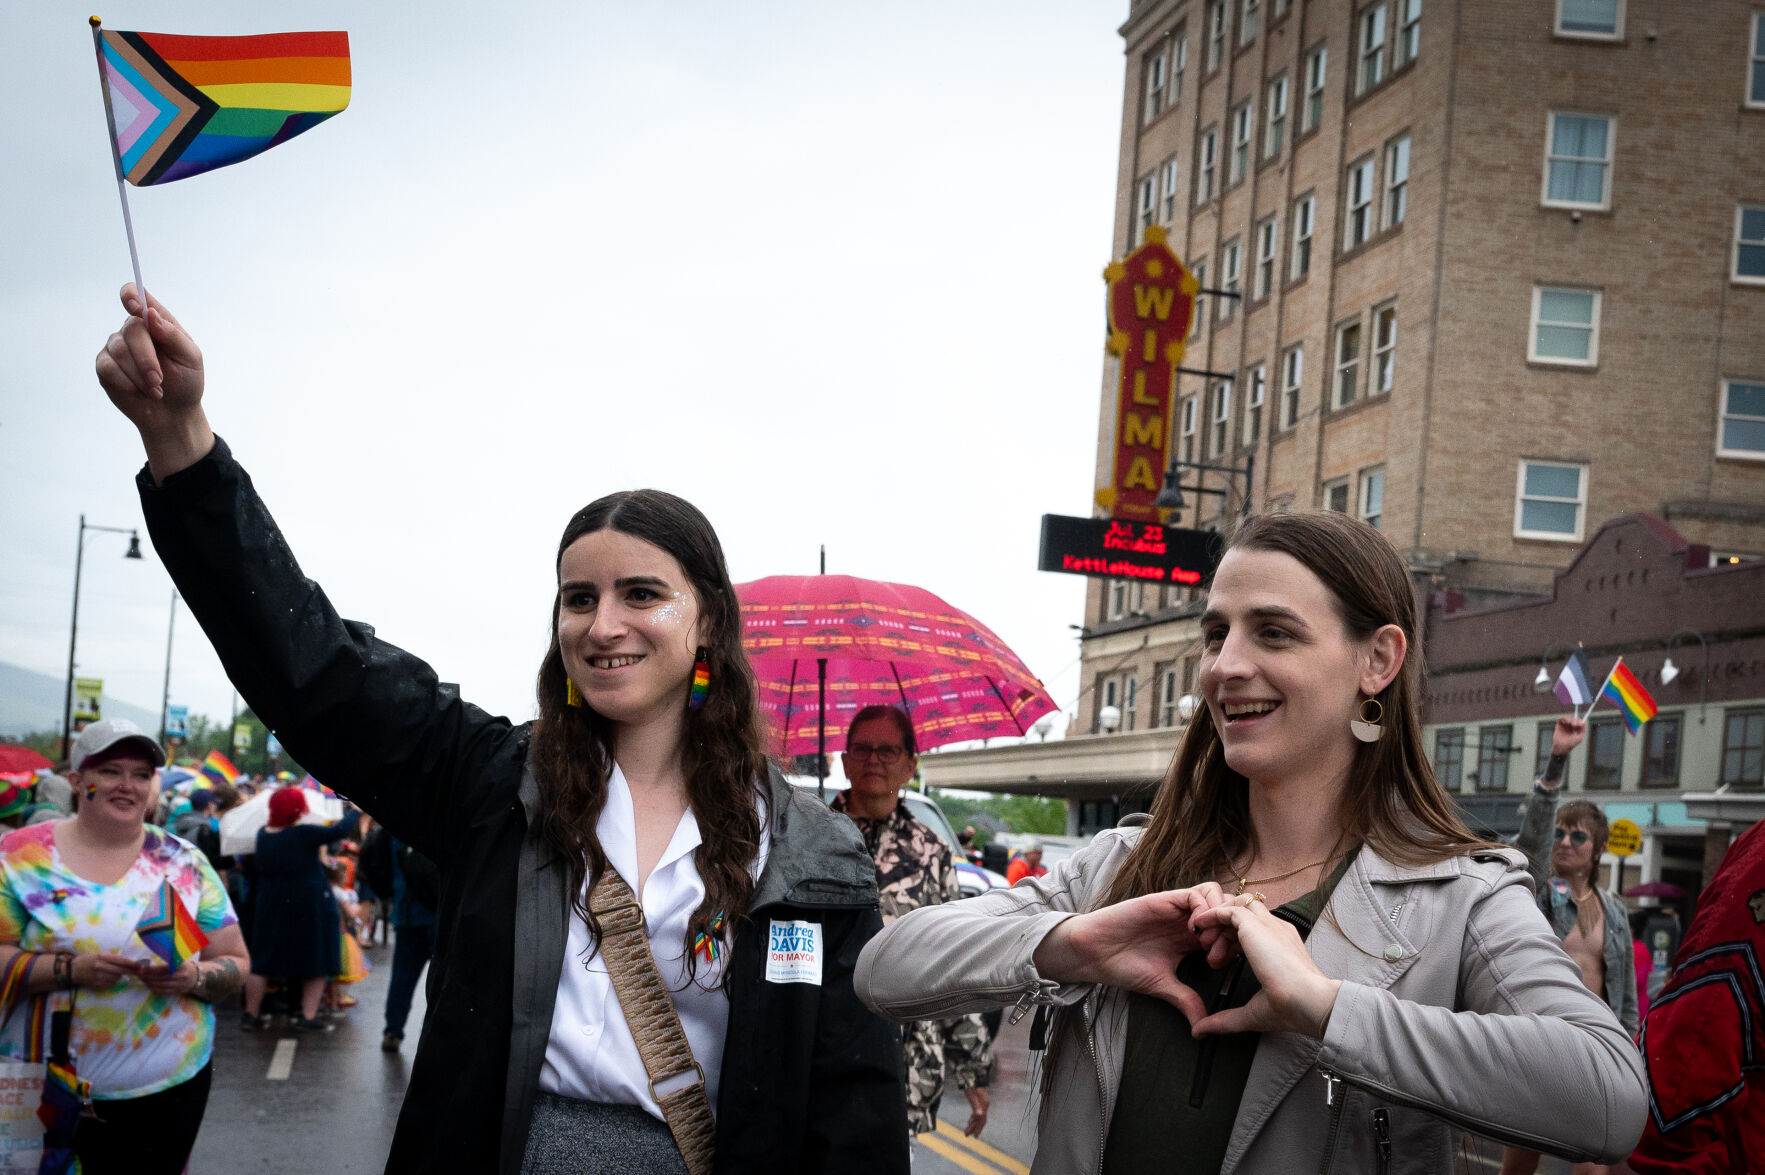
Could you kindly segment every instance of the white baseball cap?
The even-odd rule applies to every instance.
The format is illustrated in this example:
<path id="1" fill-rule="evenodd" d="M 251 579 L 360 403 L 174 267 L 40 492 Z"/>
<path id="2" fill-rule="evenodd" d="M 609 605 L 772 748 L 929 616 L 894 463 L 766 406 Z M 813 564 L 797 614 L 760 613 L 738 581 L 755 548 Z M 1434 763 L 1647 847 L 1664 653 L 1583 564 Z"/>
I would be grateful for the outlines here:
<path id="1" fill-rule="evenodd" d="M 90 724 L 79 733 L 74 743 L 70 757 L 70 770 L 80 770 L 88 758 L 126 746 L 128 750 L 137 751 L 156 768 L 165 762 L 165 753 L 158 743 L 135 723 L 123 718 L 112 718 Z"/>

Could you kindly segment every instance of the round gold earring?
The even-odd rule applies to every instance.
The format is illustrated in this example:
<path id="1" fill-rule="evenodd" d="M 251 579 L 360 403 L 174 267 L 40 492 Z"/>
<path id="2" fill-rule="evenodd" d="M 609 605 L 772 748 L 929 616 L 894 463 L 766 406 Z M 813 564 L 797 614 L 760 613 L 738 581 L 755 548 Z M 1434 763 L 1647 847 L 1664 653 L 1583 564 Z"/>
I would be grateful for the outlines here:
<path id="1" fill-rule="evenodd" d="M 1377 698 L 1368 697 L 1361 700 L 1359 708 L 1359 717 L 1350 723 L 1351 731 L 1355 738 L 1366 743 L 1376 743 L 1382 736 L 1383 707 Z M 1372 718 L 1368 719 L 1365 708 L 1369 702 L 1377 709 Z"/>

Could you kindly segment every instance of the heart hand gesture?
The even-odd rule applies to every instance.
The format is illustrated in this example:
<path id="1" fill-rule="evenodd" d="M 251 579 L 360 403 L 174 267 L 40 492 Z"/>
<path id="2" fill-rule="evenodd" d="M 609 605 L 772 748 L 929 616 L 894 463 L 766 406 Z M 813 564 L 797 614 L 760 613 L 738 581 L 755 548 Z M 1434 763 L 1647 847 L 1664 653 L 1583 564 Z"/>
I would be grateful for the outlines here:
<path id="1" fill-rule="evenodd" d="M 1154 893 L 1066 919 L 1046 936 L 1035 952 L 1034 963 L 1041 976 L 1063 982 L 1103 984 L 1154 996 L 1172 1003 L 1194 1023 L 1207 1015 L 1199 994 L 1176 978 L 1176 967 L 1185 956 L 1196 950 L 1208 951 L 1211 965 L 1221 966 L 1233 949 L 1217 924 L 1197 929 L 1199 916 L 1226 900 L 1219 886 L 1210 882 L 1193 888 Z"/>

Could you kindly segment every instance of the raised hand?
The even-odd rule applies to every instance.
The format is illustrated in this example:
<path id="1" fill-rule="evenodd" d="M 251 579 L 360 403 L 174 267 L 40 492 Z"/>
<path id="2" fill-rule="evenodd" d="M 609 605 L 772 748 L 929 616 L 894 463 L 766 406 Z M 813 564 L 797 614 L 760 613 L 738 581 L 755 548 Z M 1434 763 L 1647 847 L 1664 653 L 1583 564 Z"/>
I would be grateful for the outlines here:
<path id="1" fill-rule="evenodd" d="M 1035 953 L 1034 963 L 1041 976 L 1065 982 L 1102 984 L 1144 993 L 1170 1002 L 1193 1022 L 1205 1016 L 1205 1006 L 1196 992 L 1175 977 L 1179 962 L 1194 950 L 1221 950 L 1221 963 L 1231 951 L 1220 945 L 1221 929 L 1210 924 L 1198 930 L 1202 916 L 1225 900 L 1219 885 L 1210 882 L 1193 888 L 1151 894 L 1066 919 L 1045 937 Z"/>
<path id="2" fill-rule="evenodd" d="M 1199 928 L 1221 930 L 1241 950 L 1262 987 L 1246 1005 L 1190 1019 L 1194 1035 L 1201 1036 L 1242 1032 L 1289 1031 L 1321 1039 L 1341 984 L 1318 970 L 1293 924 L 1272 914 L 1261 900 L 1249 894 L 1201 913 L 1195 920 Z"/>
<path id="3" fill-rule="evenodd" d="M 129 317 L 108 339 L 96 358 L 96 375 L 112 403 L 136 426 L 147 449 L 152 471 L 157 480 L 195 463 L 213 447 L 213 436 L 201 406 L 204 384 L 202 355 L 193 340 L 157 300 L 149 295 L 146 311 L 132 282 L 121 289 L 121 300 Z"/>
<path id="4" fill-rule="evenodd" d="M 1558 716 L 1552 732 L 1552 753 L 1566 755 L 1582 742 L 1585 736 L 1587 724 L 1585 720 L 1567 716 Z"/>

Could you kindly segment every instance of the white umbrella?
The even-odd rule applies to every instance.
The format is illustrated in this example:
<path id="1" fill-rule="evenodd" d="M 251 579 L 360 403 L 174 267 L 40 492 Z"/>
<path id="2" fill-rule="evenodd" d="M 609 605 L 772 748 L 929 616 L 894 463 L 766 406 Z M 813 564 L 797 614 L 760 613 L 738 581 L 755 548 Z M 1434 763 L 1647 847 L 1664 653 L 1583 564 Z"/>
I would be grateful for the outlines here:
<path id="1" fill-rule="evenodd" d="M 257 832 L 266 826 L 269 813 L 269 800 L 275 789 L 260 792 L 220 817 L 221 854 L 226 855 L 250 854 L 255 852 Z M 330 824 L 343 818 L 342 801 L 306 790 L 307 810 L 298 823 L 307 824 Z"/>

